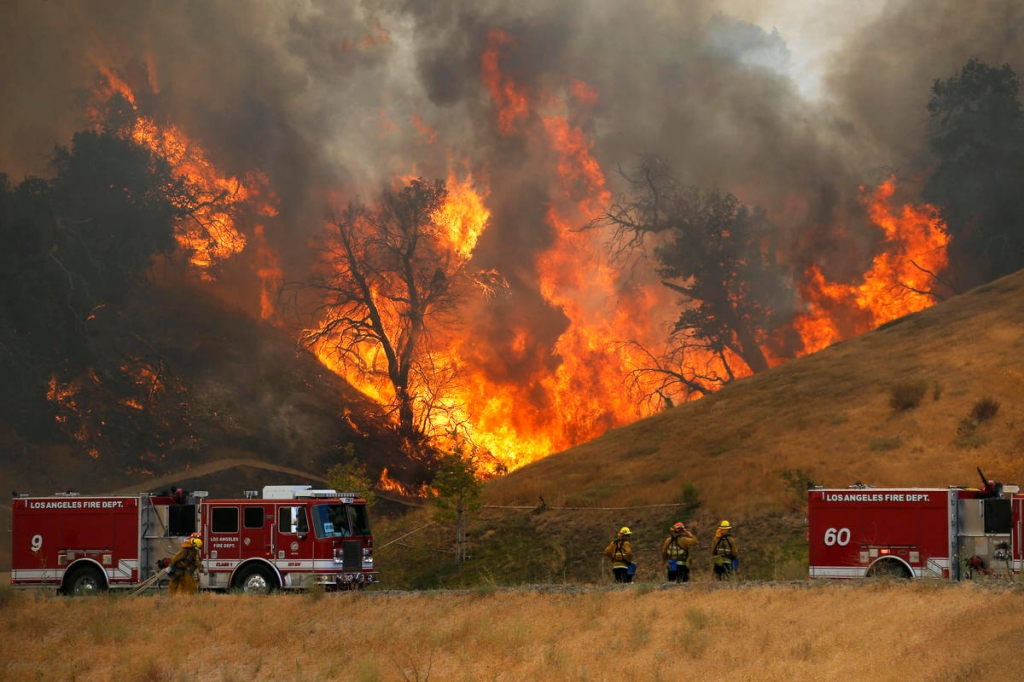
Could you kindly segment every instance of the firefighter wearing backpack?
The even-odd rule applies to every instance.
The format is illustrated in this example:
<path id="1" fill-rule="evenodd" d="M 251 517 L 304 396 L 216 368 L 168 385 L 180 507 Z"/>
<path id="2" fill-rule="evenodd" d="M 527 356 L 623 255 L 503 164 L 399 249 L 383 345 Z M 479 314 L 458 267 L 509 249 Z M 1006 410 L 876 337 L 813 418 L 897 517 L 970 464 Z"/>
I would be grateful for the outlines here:
<path id="1" fill-rule="evenodd" d="M 714 541 L 712 545 L 712 558 L 714 577 L 720 581 L 731 577 L 738 567 L 738 547 L 735 540 L 731 535 L 732 526 L 727 520 L 723 520 L 716 529 Z"/>
<path id="2" fill-rule="evenodd" d="M 173 594 L 188 594 L 195 593 L 198 589 L 197 572 L 203 564 L 199 553 L 203 543 L 198 533 L 193 533 L 193 535 L 182 542 L 181 548 L 169 562 L 168 574 L 171 578 L 168 587 L 168 593 Z"/>
<path id="3" fill-rule="evenodd" d="M 635 566 L 632 562 L 633 552 L 629 540 L 632 531 L 627 527 L 622 527 L 619 531 L 616 538 L 606 547 L 604 553 L 612 562 L 612 569 L 615 583 L 628 583 L 632 582 Z"/>
<path id="4" fill-rule="evenodd" d="M 675 523 L 671 528 L 671 534 L 664 542 L 662 548 L 662 557 L 667 569 L 667 581 L 672 582 L 688 582 L 690 575 L 690 563 L 689 548 L 697 545 L 697 539 L 686 527 L 682 521 Z"/>

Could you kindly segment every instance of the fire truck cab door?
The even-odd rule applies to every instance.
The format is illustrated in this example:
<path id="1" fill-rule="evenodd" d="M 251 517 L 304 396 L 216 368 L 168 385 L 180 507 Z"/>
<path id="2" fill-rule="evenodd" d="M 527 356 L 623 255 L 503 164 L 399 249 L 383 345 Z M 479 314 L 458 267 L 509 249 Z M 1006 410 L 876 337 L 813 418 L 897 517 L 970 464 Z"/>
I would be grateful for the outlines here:
<path id="1" fill-rule="evenodd" d="M 278 568 L 283 574 L 301 569 L 312 570 L 313 564 L 314 543 L 310 523 L 308 506 L 302 502 L 278 506 L 275 545 L 276 550 L 275 559 Z"/>

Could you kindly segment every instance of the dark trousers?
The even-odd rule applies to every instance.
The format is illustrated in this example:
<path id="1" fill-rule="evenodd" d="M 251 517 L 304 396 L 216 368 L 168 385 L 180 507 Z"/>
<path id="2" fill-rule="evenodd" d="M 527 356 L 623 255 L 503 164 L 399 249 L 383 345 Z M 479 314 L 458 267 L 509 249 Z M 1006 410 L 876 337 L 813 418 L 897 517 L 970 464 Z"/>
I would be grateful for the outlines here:
<path id="1" fill-rule="evenodd" d="M 670 582 L 688 582 L 690 578 L 690 571 L 689 567 L 680 564 L 675 571 L 671 570 L 667 570 L 667 580 Z"/>
<path id="2" fill-rule="evenodd" d="M 715 579 L 722 580 L 730 579 L 732 572 L 730 563 L 725 565 L 717 565 L 713 566 L 714 572 Z"/>
<path id="3" fill-rule="evenodd" d="M 628 567 L 614 567 L 613 570 L 614 579 L 616 583 L 631 583 L 633 576 L 628 573 Z"/>

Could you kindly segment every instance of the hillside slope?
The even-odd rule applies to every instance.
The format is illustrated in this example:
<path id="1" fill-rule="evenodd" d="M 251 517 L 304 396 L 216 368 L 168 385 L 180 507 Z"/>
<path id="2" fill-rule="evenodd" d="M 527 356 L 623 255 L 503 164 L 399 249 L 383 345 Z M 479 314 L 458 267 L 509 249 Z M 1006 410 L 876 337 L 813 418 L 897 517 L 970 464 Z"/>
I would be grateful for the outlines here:
<path id="1" fill-rule="evenodd" d="M 874 485 L 937 486 L 978 484 L 977 467 L 999 481 L 1024 483 L 1024 272 L 1019 272 L 858 337 L 733 384 L 714 395 L 655 415 L 534 463 L 486 484 L 486 504 L 470 534 L 470 551 L 479 557 L 454 577 L 442 578 L 396 566 L 395 579 L 418 583 L 535 578 L 593 580 L 607 579 L 599 553 L 620 525 L 631 525 L 647 577 L 660 573 L 657 550 L 670 522 L 678 517 L 690 518 L 706 548 L 716 522 L 727 517 L 737 528 L 747 577 L 772 578 L 805 576 L 804 502 L 806 481 L 840 487 L 860 481 Z M 919 383 L 925 390 L 918 407 L 898 412 L 890 405 L 894 388 Z M 988 397 L 1000 404 L 995 417 L 965 430 L 964 424 L 978 400 Z M 444 550 L 449 534 L 433 534 L 418 547 L 423 552 Z M 697 572 L 706 569 L 706 557 L 698 550 Z M 387 567 L 393 559 L 385 552 L 381 559 Z"/>

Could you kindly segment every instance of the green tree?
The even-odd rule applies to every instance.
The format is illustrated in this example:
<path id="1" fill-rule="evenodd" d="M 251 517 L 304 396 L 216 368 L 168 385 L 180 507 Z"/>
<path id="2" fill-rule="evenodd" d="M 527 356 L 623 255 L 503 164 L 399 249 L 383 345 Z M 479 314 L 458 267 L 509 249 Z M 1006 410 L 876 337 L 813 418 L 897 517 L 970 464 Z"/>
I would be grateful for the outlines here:
<path id="1" fill-rule="evenodd" d="M 972 58 L 958 75 L 934 82 L 928 108 L 930 116 L 930 148 L 938 161 L 923 190 L 923 199 L 937 206 L 950 232 L 952 275 L 959 288 L 968 288 L 1024 268 L 1024 114 L 1019 97 L 1021 85 L 1019 78 L 1008 64 L 996 69 Z"/>
<path id="2" fill-rule="evenodd" d="M 760 344 L 786 319 L 779 315 L 780 308 L 787 309 L 793 295 L 789 270 L 777 262 L 775 232 L 762 210 L 742 205 L 734 195 L 686 185 L 657 157 L 646 157 L 632 173 L 622 173 L 632 191 L 614 203 L 604 216 L 590 226 L 611 226 L 614 232 L 613 249 L 616 258 L 631 258 L 637 254 L 652 255 L 663 285 L 680 294 L 680 314 L 671 330 L 668 351 L 659 356 L 650 353 L 652 364 L 642 372 L 663 377 L 659 393 L 667 393 L 670 384 L 682 387 L 685 393 L 708 393 L 716 383 L 727 383 L 735 377 L 733 365 L 737 358 L 754 374 L 769 368 Z M 692 366 L 690 359 L 698 349 L 718 359 L 720 368 Z"/>
<path id="3" fill-rule="evenodd" d="M 377 500 L 372 482 L 366 473 L 365 465 L 354 459 L 354 448 L 353 444 L 347 444 L 342 453 L 350 460 L 343 464 L 339 463 L 329 469 L 326 476 L 329 486 L 339 492 L 355 492 L 365 499 L 368 507 L 372 507 Z"/>
<path id="4" fill-rule="evenodd" d="M 483 483 L 477 476 L 475 461 L 470 457 L 466 457 L 457 452 L 438 457 L 438 471 L 429 487 L 435 509 L 432 520 L 439 523 L 456 523 L 456 562 L 461 563 L 465 561 L 467 553 L 466 538 L 466 527 L 468 515 L 480 508 Z"/>

